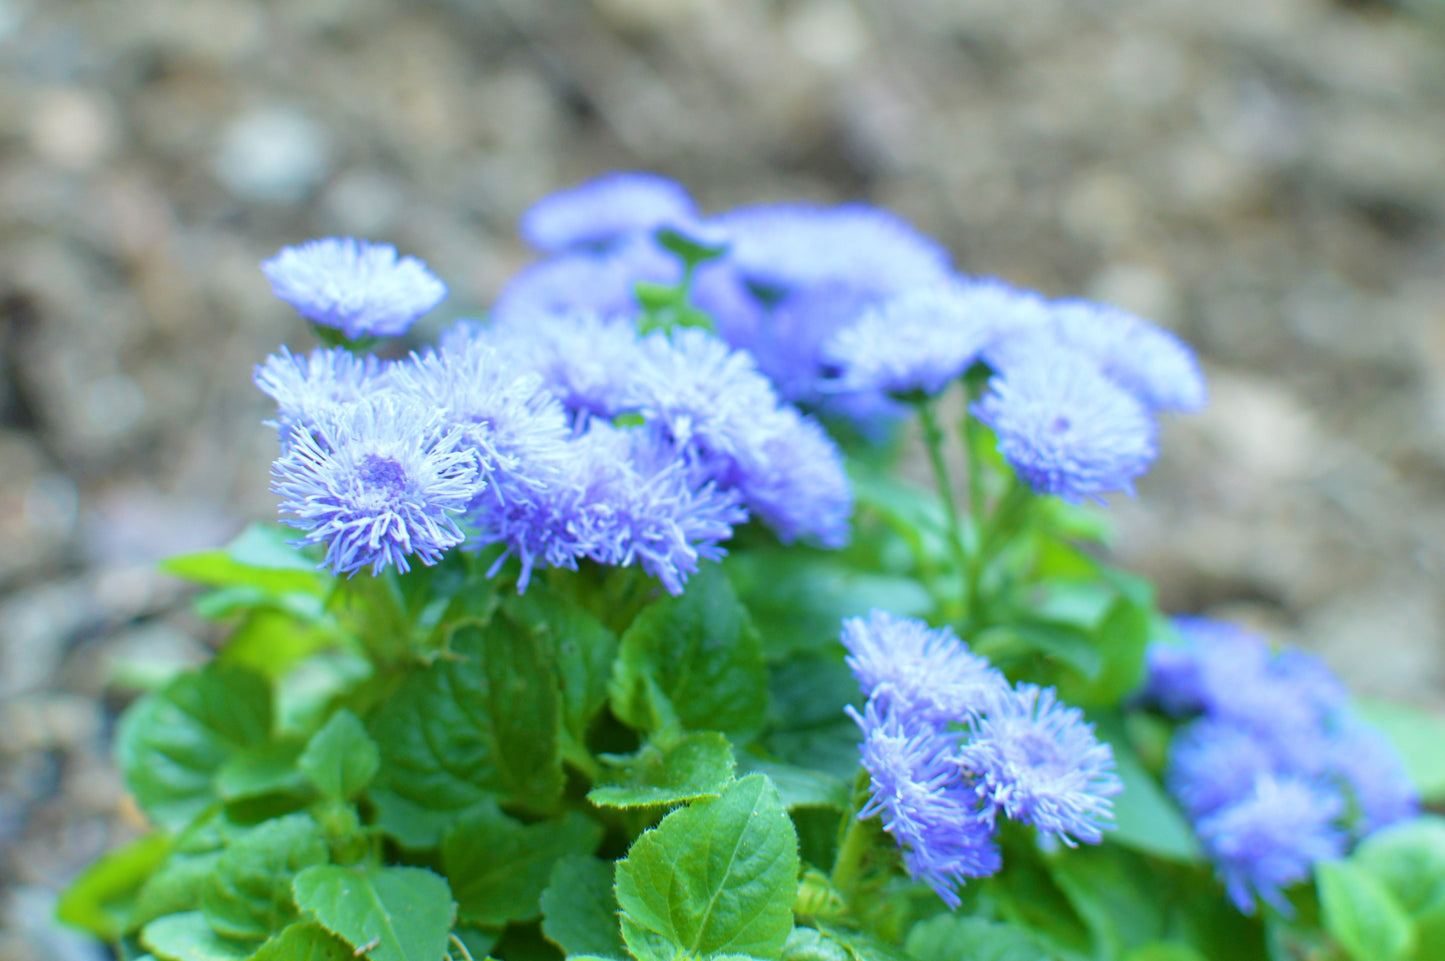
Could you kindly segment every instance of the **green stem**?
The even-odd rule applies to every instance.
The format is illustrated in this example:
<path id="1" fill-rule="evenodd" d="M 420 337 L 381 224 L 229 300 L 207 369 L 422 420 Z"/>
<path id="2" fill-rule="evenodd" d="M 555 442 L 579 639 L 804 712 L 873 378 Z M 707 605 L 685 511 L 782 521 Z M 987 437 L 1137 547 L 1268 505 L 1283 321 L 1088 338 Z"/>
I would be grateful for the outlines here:
<path id="1" fill-rule="evenodd" d="M 925 399 L 917 402 L 924 443 L 929 457 L 935 484 L 942 501 L 948 526 L 948 541 L 961 575 L 967 579 L 971 564 L 968 552 L 964 544 L 962 526 L 954 500 L 952 484 L 943 451 L 944 435 L 938 424 L 931 400 Z"/>
<path id="2" fill-rule="evenodd" d="M 413 625 L 406 612 L 394 571 L 389 570 L 377 578 L 360 573 L 345 582 L 348 606 L 355 605 L 360 616 L 357 631 L 368 657 L 379 667 L 386 667 L 407 660 L 413 655 L 412 646 Z"/>
<path id="3" fill-rule="evenodd" d="M 829 880 L 831 885 L 847 902 L 851 901 L 862 875 L 863 862 L 872 845 L 873 832 L 867 820 L 859 819 L 856 812 L 850 812 L 847 816 L 850 822 L 839 848 Z"/>

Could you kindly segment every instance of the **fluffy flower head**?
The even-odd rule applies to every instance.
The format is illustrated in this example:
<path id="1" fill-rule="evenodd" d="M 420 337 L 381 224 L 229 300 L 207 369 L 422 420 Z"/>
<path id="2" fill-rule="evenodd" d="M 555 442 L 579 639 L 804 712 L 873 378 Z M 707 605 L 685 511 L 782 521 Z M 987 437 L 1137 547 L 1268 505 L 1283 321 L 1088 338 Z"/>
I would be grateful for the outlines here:
<path id="1" fill-rule="evenodd" d="M 868 703 L 863 714 L 847 709 L 862 731 L 861 760 L 870 777 L 870 800 L 859 812 L 860 819 L 880 815 L 882 824 L 903 849 L 905 865 L 912 876 L 929 884 L 951 908 L 960 904 L 957 888 L 968 878 L 988 876 L 1000 870 L 1001 858 L 993 837 L 996 830 L 990 809 L 980 806 L 970 790 L 958 780 L 950 736 L 930 724 L 889 709 L 875 699 Z"/>
<path id="2" fill-rule="evenodd" d="M 940 726 L 974 716 L 989 702 L 993 694 L 1007 689 L 1007 680 L 983 658 L 973 654 L 950 628 L 930 628 L 924 622 L 875 609 L 866 618 L 856 617 L 844 620 L 841 641 L 849 653 L 846 659 L 865 695 L 896 711 L 919 717 Z"/>
<path id="3" fill-rule="evenodd" d="M 1056 333 L 1061 342 L 1093 358 L 1106 375 L 1136 396 L 1151 410 L 1175 410 L 1188 413 L 1200 411 L 1207 404 L 1207 390 L 1204 378 L 1192 349 L 1175 335 L 1119 308 L 1080 300 L 1061 300 L 1050 305 Z"/>
<path id="4" fill-rule="evenodd" d="M 1015 819 L 1032 824 L 1045 836 L 1052 836 L 1071 846 L 1080 841 L 1097 844 L 1113 819 L 1111 798 L 1124 789 L 1115 771 L 1111 747 L 1099 741 L 1079 710 L 1058 702 L 1054 690 L 1026 684 L 995 694 L 982 717 L 972 722 L 975 737 L 959 749 L 958 759 L 963 769 L 975 778 L 979 796 Z"/>
<path id="5" fill-rule="evenodd" d="M 826 361 L 838 368 L 837 389 L 853 391 L 876 391 L 896 396 L 940 393 L 970 366 L 994 337 L 995 319 L 977 308 L 977 298 L 970 296 L 968 287 L 957 283 L 920 288 L 900 294 L 867 311 L 857 322 L 836 334 L 824 350 Z"/>
<path id="6" fill-rule="evenodd" d="M 1299 778 L 1266 776 L 1258 781 L 1251 796 L 1219 811 L 1197 824 L 1198 835 L 1212 859 L 1232 901 L 1242 912 L 1253 914 L 1259 899 L 1286 914 L 1292 913 L 1283 889 L 1308 878 L 1315 862 L 1343 855 L 1346 837 L 1335 824 L 1344 809 L 1337 795 Z"/>
<path id="7" fill-rule="evenodd" d="M 278 411 L 274 424 L 280 433 L 283 446 L 288 444 L 292 434 L 320 422 L 337 409 L 378 395 L 386 390 L 386 367 L 373 354 L 359 357 L 344 348 L 318 349 L 307 355 L 295 355 L 284 346 L 255 369 L 253 380 L 257 387 L 277 403 Z"/>
<path id="8" fill-rule="evenodd" d="M 429 566 L 464 539 L 456 518 L 481 490 L 475 454 L 461 445 L 461 436 L 423 408 L 389 395 L 334 409 L 308 431 L 299 433 L 274 465 L 272 490 L 282 497 L 281 508 L 288 524 L 305 532 L 299 543 L 326 545 L 324 565 L 337 574 L 352 574 L 369 566 L 375 575 L 390 565 L 405 573 L 413 555 Z"/>
<path id="9" fill-rule="evenodd" d="M 1105 377 L 1086 357 L 1063 349 L 1043 349 L 1032 354 L 1026 363 L 1013 364 L 990 381 L 989 392 L 971 409 L 998 434 L 998 449 L 1023 480 L 1039 494 L 1056 495 L 1074 504 L 1089 499 L 1102 501 L 1102 494 L 1117 490 L 1133 493 L 1133 479 L 1145 472 L 1157 456 L 1156 427 L 1150 415 L 1134 397 Z"/>
<path id="10" fill-rule="evenodd" d="M 692 200 L 683 186 L 663 176 L 644 172 L 613 172 L 557 192 L 538 202 L 523 214 L 519 227 L 520 234 L 533 248 L 550 253 L 581 247 L 603 247 L 627 236 L 695 219 L 696 213 Z"/>
<path id="11" fill-rule="evenodd" d="M 418 259 L 410 256 L 399 257 L 395 246 L 334 237 L 309 241 L 297 247 L 286 247 L 261 265 L 276 295 L 292 305 L 303 317 L 320 325 L 338 329 L 349 339 L 398 336 L 406 332 L 417 319 L 437 306 L 448 294 L 447 286 Z"/>

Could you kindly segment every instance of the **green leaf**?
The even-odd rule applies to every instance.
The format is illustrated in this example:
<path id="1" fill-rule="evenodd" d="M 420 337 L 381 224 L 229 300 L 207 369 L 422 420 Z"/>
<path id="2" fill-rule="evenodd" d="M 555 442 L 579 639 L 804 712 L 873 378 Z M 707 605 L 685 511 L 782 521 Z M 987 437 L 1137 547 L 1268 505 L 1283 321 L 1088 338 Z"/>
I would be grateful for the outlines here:
<path id="1" fill-rule="evenodd" d="M 325 796 L 344 801 L 354 798 L 372 781 L 380 767 L 380 755 L 376 744 L 368 734 L 361 720 L 351 711 L 343 708 L 335 713 L 323 728 L 311 738 L 299 760 L 300 769 Z"/>
<path id="2" fill-rule="evenodd" d="M 375 961 L 438 961 L 444 955 L 456 909 L 446 880 L 431 871 L 416 867 L 352 868 L 326 865 L 311 867 L 297 875 L 293 885 L 297 906 L 330 932 L 346 940 L 355 950 Z"/>
<path id="3" fill-rule="evenodd" d="M 226 763 L 247 749 L 265 743 L 271 728 L 271 692 L 264 679 L 247 670 L 214 663 L 200 671 L 179 676 L 161 690 L 135 703 L 122 719 L 117 740 L 118 761 L 137 803 L 156 824 L 173 829 L 181 828 L 218 800 L 215 784 L 216 775 Z"/>
<path id="4" fill-rule="evenodd" d="M 650 744 L 644 746 L 637 754 L 621 759 L 606 781 L 588 793 L 588 800 L 597 805 L 623 808 L 674 803 L 719 795 L 733 777 L 735 762 L 731 746 L 726 737 L 718 732 L 695 732 L 662 749 Z"/>
<path id="5" fill-rule="evenodd" d="M 509 922 L 534 920 L 541 914 L 540 899 L 556 862 L 567 855 L 592 853 L 601 841 L 601 825 L 574 811 L 559 819 L 524 825 L 493 808 L 483 807 L 465 815 L 447 834 L 442 847 L 442 861 L 464 922 L 486 926 L 502 926 Z"/>
<path id="6" fill-rule="evenodd" d="M 1142 852 L 1185 863 L 1197 862 L 1200 857 L 1198 842 L 1180 811 L 1134 754 L 1121 725 L 1113 717 L 1095 718 L 1095 727 L 1100 738 L 1109 741 L 1112 748 L 1117 772 L 1124 786 L 1123 792 L 1114 798 L 1115 830 L 1106 835 L 1109 840 Z"/>
<path id="7" fill-rule="evenodd" d="M 129 920 L 137 895 L 146 881 L 164 862 L 171 848 L 171 840 L 163 834 L 154 833 L 137 839 L 103 856 L 84 870 L 61 895 L 57 907 L 57 916 L 62 922 L 87 931 L 106 941 L 117 941 L 129 927 Z"/>
<path id="8" fill-rule="evenodd" d="M 1131 949 L 1165 936 L 1165 919 L 1159 896 L 1159 878 L 1138 856 L 1120 847 L 1108 845 L 1097 847 L 1082 847 L 1049 859 L 1054 879 L 1091 931 L 1098 953 L 1107 957 L 1116 957 Z"/>
<path id="9" fill-rule="evenodd" d="M 594 858 L 574 855 L 559 860 L 553 868 L 547 887 L 541 897 L 542 933 L 571 957 L 583 955 L 626 961 L 629 957 L 622 941 L 618 917 L 619 910 L 614 890 L 614 864 Z"/>
<path id="10" fill-rule="evenodd" d="M 328 651 L 310 657 L 296 665 L 278 682 L 276 694 L 276 710 L 279 728 L 282 732 L 307 735 L 316 730 L 329 715 L 336 704 L 374 676 L 374 667 L 364 656 L 346 651 Z"/>
<path id="11" fill-rule="evenodd" d="M 795 547 L 738 551 L 729 555 L 723 565 L 762 637 L 765 656 L 771 661 L 784 660 L 799 653 L 831 647 L 837 640 L 842 619 L 863 614 L 876 607 L 904 616 L 924 616 L 932 610 L 934 600 L 914 578 L 857 571 L 821 552 Z"/>
<path id="12" fill-rule="evenodd" d="M 264 823 L 248 831 L 228 846 L 217 862 L 214 872 L 205 879 L 201 901 L 204 913 L 212 928 L 224 938 L 261 941 L 291 923 L 297 914 L 291 891 L 292 880 L 300 870 L 329 861 L 329 851 L 316 823 L 308 814 L 293 814 Z"/>
<path id="13" fill-rule="evenodd" d="M 1098 679 L 1104 667 L 1104 658 L 1094 642 L 1092 634 L 1076 625 L 1039 620 L 1022 620 L 985 629 L 971 645 L 974 651 L 996 663 L 1004 663 L 1029 655 L 1041 655 L 1069 668 L 1086 681 Z"/>
<path id="14" fill-rule="evenodd" d="M 1432 804 L 1445 801 L 1445 752 L 1439 748 L 1445 741 L 1445 715 L 1396 702 L 1362 700 L 1356 704 L 1356 711 L 1364 720 L 1380 729 L 1392 742 L 1403 759 L 1407 770 L 1422 798 Z"/>
<path id="15" fill-rule="evenodd" d="M 611 683 L 611 704 L 616 717 L 638 729 L 658 730 L 674 717 L 688 730 L 717 730 L 743 738 L 762 727 L 768 705 L 767 673 L 759 637 L 727 578 L 716 565 L 707 565 L 691 580 L 684 596 L 663 598 L 643 610 L 623 636 Z"/>
<path id="16" fill-rule="evenodd" d="M 803 927 L 795 927 L 790 933 L 784 944 L 781 955 L 782 961 L 853 961 L 853 957 L 842 944 L 813 928 Z"/>
<path id="17" fill-rule="evenodd" d="M 1409 915 L 1419 916 L 1445 909 L 1445 819 L 1435 815 L 1426 815 L 1375 831 L 1356 848 L 1351 860 L 1383 883 Z"/>
<path id="18" fill-rule="evenodd" d="M 830 655 L 797 659 L 773 668 L 771 685 L 773 718 L 764 742 L 770 752 L 783 761 L 828 773 L 850 784 L 858 769 L 859 729 L 843 710 L 849 705 L 861 706 L 862 698 L 858 683 L 841 659 Z"/>
<path id="19" fill-rule="evenodd" d="M 800 808 L 830 808 L 842 811 L 847 809 L 850 800 L 851 788 L 845 781 L 831 774 L 803 766 L 761 759 L 745 753 L 740 759 L 739 767 L 745 774 L 760 773 L 772 780 L 785 807 L 791 811 Z"/>
<path id="20" fill-rule="evenodd" d="M 319 572 L 315 563 L 288 545 L 289 533 L 283 528 L 272 525 L 252 524 L 225 548 L 178 556 L 163 561 L 159 567 L 164 572 L 189 581 L 216 587 L 249 586 L 277 592 L 300 591 L 324 593 L 323 585 L 331 579 Z"/>
<path id="21" fill-rule="evenodd" d="M 1325 928 L 1355 961 L 1396 961 L 1407 957 L 1414 947 L 1415 931 L 1409 916 L 1383 884 L 1361 868 L 1344 860 L 1316 864 L 1315 873 Z"/>
<path id="22" fill-rule="evenodd" d="M 297 765 L 305 743 L 296 737 L 262 743 L 233 755 L 222 767 L 216 777 L 215 785 L 218 796 L 227 803 L 281 793 L 289 794 L 308 793 L 309 787 Z"/>
<path id="23" fill-rule="evenodd" d="M 137 897 L 126 930 L 132 933 L 150 922 L 166 915 L 200 910 L 202 893 L 208 877 L 215 871 L 231 828 L 221 817 L 215 817 L 202 821 L 175 838 L 173 851 L 163 864 L 146 880 Z"/>
<path id="24" fill-rule="evenodd" d="M 1124 961 L 1208 961 L 1200 953 L 1190 946 L 1181 943 L 1157 941 L 1141 945 L 1126 955 Z"/>
<path id="25" fill-rule="evenodd" d="M 217 935 L 201 912 L 186 912 L 162 917 L 146 925 L 140 934 L 141 943 L 160 961 L 241 961 L 250 957 L 253 949 L 246 944 L 228 940 Z"/>
<path id="26" fill-rule="evenodd" d="M 264 943 L 248 961 L 352 961 L 354 956 L 351 947 L 317 923 L 295 923 Z"/>
<path id="27" fill-rule="evenodd" d="M 338 626 L 330 619 L 319 615 L 323 599 L 309 595 L 287 595 L 317 604 L 318 616 L 306 618 L 297 617 L 291 612 L 273 607 L 260 607 L 248 612 L 242 622 L 229 636 L 219 658 L 222 662 L 248 668 L 274 681 L 283 677 L 296 665 L 307 658 L 335 646 L 342 635 Z"/>
<path id="28" fill-rule="evenodd" d="M 561 686 L 563 720 L 565 728 L 577 744 L 584 744 L 590 722 L 607 703 L 610 677 L 619 642 L 615 634 L 593 615 L 571 598 L 550 589 L 546 584 L 536 583 L 526 593 L 508 598 L 503 607 L 515 622 L 547 636 L 542 642 L 554 649 Z"/>
<path id="29" fill-rule="evenodd" d="M 909 933 L 906 942 L 907 952 L 919 961 L 1041 961 L 1048 956 L 1036 940 L 1025 930 L 1010 924 L 990 921 L 981 918 L 942 914 L 917 924 Z"/>
<path id="30" fill-rule="evenodd" d="M 1139 687 L 1145 675 L 1145 655 L 1150 637 L 1151 619 L 1149 609 L 1121 596 L 1110 608 L 1093 634 L 1094 645 L 1102 658 L 1102 664 L 1097 674 L 1090 678 L 1063 676 L 1058 685 L 1061 700 L 1084 707 L 1113 707 Z"/>
<path id="31" fill-rule="evenodd" d="M 638 959 L 656 956 L 660 945 L 697 957 L 723 953 L 741 953 L 764 959 L 777 957 L 792 926 L 792 908 L 799 872 L 796 835 L 774 787 L 764 776 L 753 775 L 732 784 L 719 798 L 697 801 L 668 815 L 657 827 L 640 836 L 617 867 L 616 894 L 622 913 L 623 939 Z"/>
<path id="32" fill-rule="evenodd" d="M 868 932 L 820 922 L 818 927 L 829 938 L 839 943 L 847 950 L 853 961 L 905 961 L 907 955 L 901 950 L 881 940 Z"/>
<path id="33" fill-rule="evenodd" d="M 1013 841 L 1005 844 L 1002 870 L 991 883 L 991 889 L 999 898 L 1000 912 L 1006 920 L 1029 930 L 1055 947 L 1072 954 L 1090 956 L 1094 955 L 1091 931 L 1040 859 L 1036 841 L 1013 832 Z"/>
<path id="34" fill-rule="evenodd" d="M 457 812 L 489 799 L 508 801 L 545 812 L 554 806 L 564 788 L 559 739 L 561 720 L 554 659 L 549 643 L 500 613 L 485 626 L 465 625 L 452 634 L 451 657 L 408 677 L 372 721 L 371 732 L 381 752 L 382 767 L 375 784 L 423 809 Z"/>

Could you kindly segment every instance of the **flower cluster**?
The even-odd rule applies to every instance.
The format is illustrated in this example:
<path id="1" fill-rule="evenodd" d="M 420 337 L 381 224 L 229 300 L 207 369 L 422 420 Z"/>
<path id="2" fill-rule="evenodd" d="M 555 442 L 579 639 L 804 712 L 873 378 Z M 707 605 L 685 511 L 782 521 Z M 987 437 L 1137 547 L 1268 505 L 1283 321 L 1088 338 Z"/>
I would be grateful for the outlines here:
<path id="1" fill-rule="evenodd" d="M 863 712 L 850 711 L 863 732 L 861 759 L 871 778 L 871 794 L 859 817 L 878 816 L 900 846 L 910 875 L 929 884 L 951 907 L 960 903 L 957 887 L 968 878 L 994 874 L 1001 865 L 995 838 L 999 814 L 1036 827 L 1042 837 L 1069 844 L 1098 843 L 1112 819 L 1112 797 L 1122 791 L 1109 745 L 1099 742 L 1079 710 L 1059 703 L 1053 690 L 1023 683 L 1011 687 L 1005 677 L 948 630 L 875 610 L 867 617 L 845 621 L 842 636 L 848 663 L 868 699 Z"/>
<path id="2" fill-rule="evenodd" d="M 1199 410 L 1206 401 L 1204 381 L 1191 349 L 1172 334 L 1114 307 L 1073 300 L 1052 301 L 992 279 L 967 278 L 954 272 L 947 251 L 894 214 L 861 203 L 826 207 L 784 203 L 747 206 L 709 217 L 700 215 L 682 185 L 651 174 L 611 174 L 555 194 L 536 204 L 523 219 L 522 236 L 548 257 L 522 272 L 501 294 L 493 317 L 510 322 L 557 311 L 582 310 L 605 318 L 635 314 L 635 283 L 678 284 L 684 269 L 652 236 L 662 226 L 721 242 L 727 253 L 700 266 L 692 279 L 692 300 L 713 319 L 721 338 L 749 354 L 783 400 L 851 422 L 868 434 L 878 434 L 904 409 L 900 402 L 937 395 L 978 363 L 993 373 L 988 392 L 972 410 L 997 433 L 1001 454 L 1035 491 L 1076 502 L 1131 488 L 1157 455 L 1155 413 Z"/>
<path id="3" fill-rule="evenodd" d="M 1349 713 L 1343 686 L 1318 659 L 1298 651 L 1272 652 L 1263 639 L 1232 624 L 1196 618 L 1177 618 L 1183 645 L 1156 644 L 1150 651 L 1147 698 L 1169 715 L 1193 719 L 1175 735 L 1165 781 L 1188 816 L 1235 904 L 1251 913 L 1261 901 L 1288 913 L 1283 889 L 1308 877 L 1315 861 L 1342 856 L 1351 841 L 1417 813 L 1418 800 L 1401 762 L 1384 737 Z"/>
<path id="4" fill-rule="evenodd" d="M 332 347 L 300 356 L 283 349 L 257 368 L 256 384 L 276 401 L 282 453 L 272 470 L 287 522 L 305 532 L 302 541 L 326 547 L 326 565 L 339 574 L 407 567 L 410 556 L 430 565 L 458 544 L 503 547 L 496 569 L 510 556 L 520 561 L 520 590 L 538 566 L 575 568 L 583 558 L 609 565 L 639 565 L 677 594 L 702 560 L 717 560 L 736 526 L 756 515 L 786 542 L 803 539 L 834 548 L 847 542 L 853 501 L 839 451 L 819 426 L 782 400 L 750 356 L 697 328 L 641 335 L 631 318 L 532 305 L 489 324 L 463 321 L 445 333 L 438 345 L 390 362 Z M 391 310 L 400 280 L 373 273 L 356 283 L 349 260 L 332 263 L 313 254 L 342 244 L 319 241 L 277 255 L 268 265 L 307 260 L 313 287 L 335 291 L 356 317 Z M 539 236 L 580 240 L 581 222 L 539 213 L 530 223 Z M 426 267 L 406 257 L 392 267 L 408 276 Z M 608 240 L 601 220 L 598 234 L 584 234 L 587 244 Z M 627 225 L 627 205 L 606 207 Z"/>

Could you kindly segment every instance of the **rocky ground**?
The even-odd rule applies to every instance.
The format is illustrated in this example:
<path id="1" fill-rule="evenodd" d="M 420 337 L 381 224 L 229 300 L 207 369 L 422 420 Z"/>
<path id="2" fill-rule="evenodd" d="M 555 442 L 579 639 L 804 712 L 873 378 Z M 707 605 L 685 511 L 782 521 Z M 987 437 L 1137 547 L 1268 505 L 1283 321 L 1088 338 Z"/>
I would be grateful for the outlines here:
<path id="1" fill-rule="evenodd" d="M 206 633 L 186 615 L 184 591 L 148 567 L 159 556 L 216 543 L 274 508 L 265 486 L 273 442 L 249 368 L 280 341 L 306 342 L 291 313 L 270 297 L 256 264 L 282 244 L 333 232 L 388 239 L 427 259 L 454 288 L 442 318 L 479 310 L 527 256 L 511 232 L 518 213 L 543 193 L 612 167 L 651 168 L 686 181 L 708 208 L 779 198 L 866 199 L 893 207 L 953 247 L 961 267 L 1048 291 L 1108 298 L 1172 326 L 1202 350 L 1214 393 L 1209 412 L 1168 426 L 1164 458 L 1133 502 L 1116 505 L 1122 558 L 1158 580 L 1170 609 L 1239 613 L 1322 652 L 1359 690 L 1442 706 L 1445 698 L 1445 293 L 1445 5 L 1439 0 L 589 0 L 0 0 L 0 732 L 0 960 L 98 959 L 98 950 L 49 922 L 53 893 L 84 863 L 134 829 L 106 751 L 126 685 L 166 662 L 205 656 Z"/>

